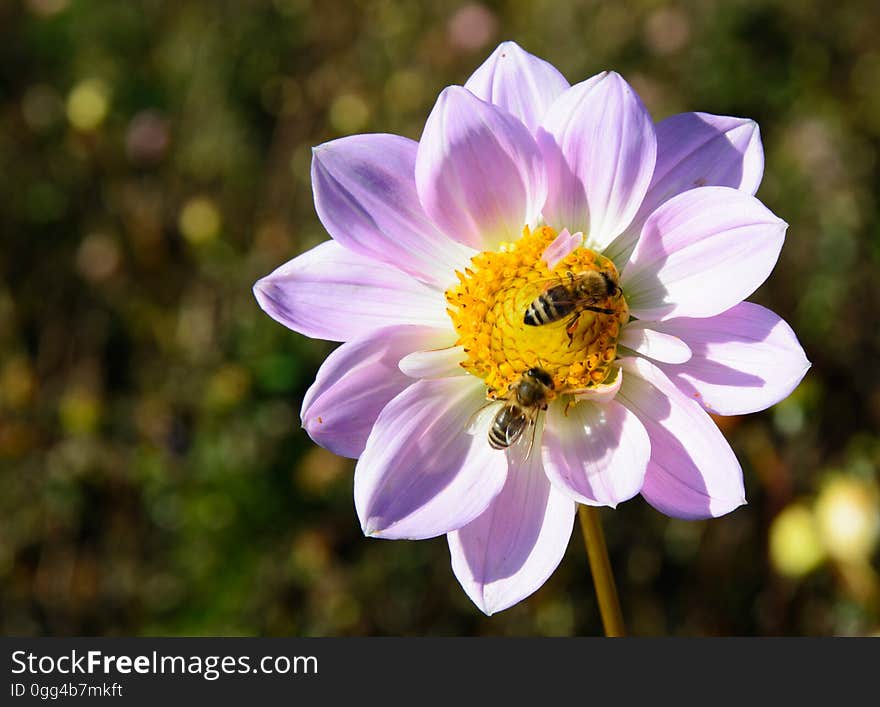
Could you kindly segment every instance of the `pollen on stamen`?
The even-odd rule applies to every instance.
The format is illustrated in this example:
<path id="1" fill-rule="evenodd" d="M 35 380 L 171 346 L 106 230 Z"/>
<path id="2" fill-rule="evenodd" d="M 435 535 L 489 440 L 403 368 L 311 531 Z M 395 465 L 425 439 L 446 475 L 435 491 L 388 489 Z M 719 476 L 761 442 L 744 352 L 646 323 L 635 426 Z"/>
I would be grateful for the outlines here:
<path id="1" fill-rule="evenodd" d="M 616 281 L 618 273 L 610 260 L 586 248 L 576 248 L 550 270 L 541 255 L 558 234 L 554 229 L 544 226 L 531 231 L 527 226 L 520 241 L 500 244 L 498 251 L 485 251 L 474 256 L 465 271 L 456 273 L 459 282 L 445 293 L 449 313 L 467 358 L 461 365 L 471 373 L 483 378 L 489 391 L 505 391 L 530 368 L 539 367 L 548 372 L 554 380 L 556 394 L 601 385 L 612 369 L 620 328 L 629 318 L 625 298 L 610 296 L 596 306 L 614 310 L 613 315 L 582 310 L 573 325 L 571 316 L 540 326 L 529 326 L 524 323 L 524 314 L 530 303 L 551 286 L 567 280 L 568 273 L 577 274 L 590 270 L 606 273 Z"/>

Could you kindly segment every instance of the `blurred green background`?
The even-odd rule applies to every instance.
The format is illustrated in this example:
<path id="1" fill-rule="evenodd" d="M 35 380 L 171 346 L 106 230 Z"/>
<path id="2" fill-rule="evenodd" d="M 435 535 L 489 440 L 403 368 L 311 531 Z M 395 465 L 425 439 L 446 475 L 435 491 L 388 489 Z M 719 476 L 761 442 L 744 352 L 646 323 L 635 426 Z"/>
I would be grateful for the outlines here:
<path id="1" fill-rule="evenodd" d="M 749 505 L 713 522 L 668 520 L 638 498 L 603 516 L 629 629 L 640 635 L 811 635 L 880 633 L 877 470 L 880 463 L 880 205 L 880 4 L 867 0 L 741 0 L 710 2 L 512 0 L 486 3 L 316 0 L 0 0 L 0 633 L 20 635 L 219 634 L 278 635 L 589 635 L 602 633 L 586 560 L 577 532 L 559 570 L 534 597 L 488 620 L 471 605 L 451 573 L 445 539 L 390 543 L 361 537 L 352 502 L 352 464 L 315 447 L 299 427 L 300 400 L 331 345 L 295 335 L 261 313 L 250 291 L 254 280 L 327 237 L 313 211 L 309 179 L 310 147 L 353 132 L 397 132 L 417 139 L 436 94 L 447 84 L 462 83 L 502 39 L 511 39 L 557 65 L 573 83 L 607 67 L 617 69 L 636 87 L 656 119 L 688 109 L 751 117 L 760 122 L 768 164 L 759 198 L 792 225 L 777 270 L 753 298 L 789 320 L 814 365 L 792 397 L 765 413 L 719 421 L 744 466 Z"/>

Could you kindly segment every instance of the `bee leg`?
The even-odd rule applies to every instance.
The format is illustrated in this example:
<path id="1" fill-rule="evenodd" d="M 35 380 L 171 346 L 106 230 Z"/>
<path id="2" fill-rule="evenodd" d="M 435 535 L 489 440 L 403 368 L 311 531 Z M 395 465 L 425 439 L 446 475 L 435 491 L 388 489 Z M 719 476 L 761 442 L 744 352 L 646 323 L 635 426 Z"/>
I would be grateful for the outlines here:
<path id="1" fill-rule="evenodd" d="M 569 343 L 570 347 L 573 343 L 574 334 L 577 328 L 579 321 L 581 312 L 578 312 L 569 320 L 566 327 L 566 332 L 568 337 Z"/>
<path id="2" fill-rule="evenodd" d="M 604 308 L 589 306 L 585 306 L 587 307 L 583 307 L 583 310 L 588 311 L 609 315 L 616 314 L 615 310 Z"/>

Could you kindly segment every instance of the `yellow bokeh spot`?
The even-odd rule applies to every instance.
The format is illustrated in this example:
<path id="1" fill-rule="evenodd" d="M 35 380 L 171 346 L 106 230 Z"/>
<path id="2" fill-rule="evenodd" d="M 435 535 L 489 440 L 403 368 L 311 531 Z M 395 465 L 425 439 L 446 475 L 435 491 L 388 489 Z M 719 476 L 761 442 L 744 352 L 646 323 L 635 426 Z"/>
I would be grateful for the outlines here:
<path id="1" fill-rule="evenodd" d="M 206 389 L 206 398 L 211 407 L 224 409 L 232 407 L 244 399 L 249 392 L 251 381 L 248 371 L 242 366 L 234 364 L 225 364 L 211 378 Z"/>
<path id="2" fill-rule="evenodd" d="M 386 98 L 396 109 L 407 110 L 416 108 L 421 104 L 425 90 L 425 78 L 417 72 L 412 70 L 402 70 L 392 75 L 386 84 L 385 93 Z"/>
<path id="3" fill-rule="evenodd" d="M 347 134 L 359 131 L 363 129 L 370 117 L 370 108 L 363 98 L 355 94 L 346 93 L 336 97 L 330 106 L 329 119 L 332 126 L 340 133 Z"/>
<path id="4" fill-rule="evenodd" d="M 37 383 L 35 374 L 27 358 L 23 356 L 10 357 L 0 371 L 0 404 L 4 404 L 13 409 L 24 408 L 33 398 Z"/>
<path id="5" fill-rule="evenodd" d="M 557 394 L 594 387 L 603 383 L 611 372 L 621 327 L 628 321 L 628 308 L 623 297 L 608 297 L 595 305 L 614 310 L 612 315 L 583 311 L 571 329 L 571 316 L 540 326 L 527 326 L 523 320 L 530 303 L 552 286 L 568 282 L 568 273 L 582 273 L 588 270 L 607 273 L 616 282 L 617 271 L 610 260 L 586 248 L 576 248 L 550 270 L 541 255 L 556 237 L 556 230 L 545 226 L 532 232 L 526 227 L 521 239 L 513 243 L 503 243 L 499 250 L 482 252 L 472 258 L 470 266 L 457 274 L 460 282 L 446 292 L 448 310 L 467 358 L 462 364 L 465 369 L 485 380 L 490 397 L 501 395 L 531 367 L 540 367 L 552 376 Z"/>
<path id="6" fill-rule="evenodd" d="M 59 402 L 59 413 L 62 426 L 67 433 L 73 435 L 89 434 L 96 430 L 100 421 L 102 408 L 100 399 L 90 391 L 86 389 L 74 388 L 63 395 Z"/>
<path id="7" fill-rule="evenodd" d="M 316 575 L 325 571 L 330 563 L 331 553 L 325 537 L 316 531 L 304 530 L 294 537 L 291 548 L 290 556 L 291 562 L 295 570 L 311 575 Z"/>
<path id="8" fill-rule="evenodd" d="M 99 79 L 87 79 L 80 82 L 73 88 L 68 97 L 66 108 L 68 120 L 76 128 L 83 131 L 92 131 L 102 124 L 109 110 L 109 87 Z"/>
<path id="9" fill-rule="evenodd" d="M 821 564 L 825 557 L 825 553 L 816 519 L 808 507 L 799 502 L 786 507 L 774 520 L 769 530 L 769 548 L 770 560 L 777 572 L 786 576 L 797 578 L 807 574 Z"/>
<path id="10" fill-rule="evenodd" d="M 837 476 L 829 480 L 820 492 L 816 502 L 815 510 L 824 543 L 828 553 L 836 559 L 846 562 L 857 562 L 867 560 L 872 553 L 880 537 L 880 495 L 876 486 L 869 481 L 854 477 Z"/>
<path id="11" fill-rule="evenodd" d="M 214 240 L 219 234 L 222 223 L 220 212 L 212 200 L 204 197 L 198 197 L 192 199 L 185 204 L 179 216 L 179 229 L 188 242 L 195 244 L 201 244 Z"/>
<path id="12" fill-rule="evenodd" d="M 327 493 L 330 489 L 350 471 L 347 460 L 319 447 L 315 447 L 306 454 L 295 470 L 295 480 L 299 489 L 307 495 L 317 497 Z"/>

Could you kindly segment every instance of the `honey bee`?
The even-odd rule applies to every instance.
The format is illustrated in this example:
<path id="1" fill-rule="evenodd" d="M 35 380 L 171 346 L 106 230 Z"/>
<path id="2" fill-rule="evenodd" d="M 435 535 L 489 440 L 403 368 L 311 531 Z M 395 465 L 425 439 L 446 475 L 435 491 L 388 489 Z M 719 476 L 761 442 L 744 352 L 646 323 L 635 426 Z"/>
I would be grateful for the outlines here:
<path id="1" fill-rule="evenodd" d="M 549 393 L 555 388 L 552 378 L 544 369 L 534 367 L 525 372 L 519 381 L 511 385 L 504 405 L 496 414 L 489 429 L 488 438 L 489 444 L 495 449 L 507 449 L 518 441 L 527 427 L 534 426 L 538 413 L 547 409 Z M 523 457 L 528 457 L 534 440 L 534 429 L 533 435 Z"/>
<path id="2" fill-rule="evenodd" d="M 589 311 L 609 315 L 615 314 L 617 310 L 598 306 L 609 298 L 620 297 L 621 290 L 615 275 L 601 271 L 588 270 L 578 274 L 567 272 L 567 278 L 558 278 L 557 283 L 547 289 L 530 303 L 525 312 L 523 322 L 529 326 L 541 326 L 561 320 L 567 316 L 571 316 L 566 329 L 570 342 L 582 311 Z"/>

